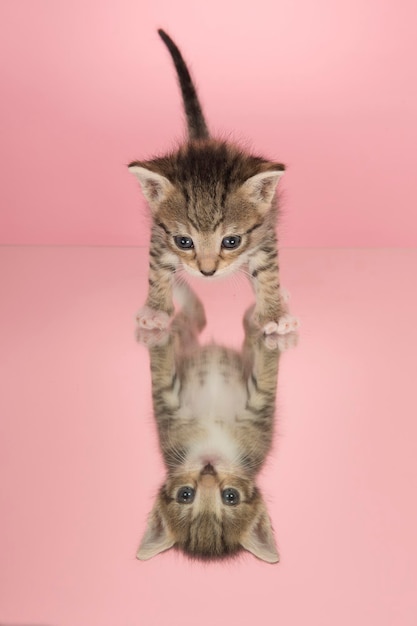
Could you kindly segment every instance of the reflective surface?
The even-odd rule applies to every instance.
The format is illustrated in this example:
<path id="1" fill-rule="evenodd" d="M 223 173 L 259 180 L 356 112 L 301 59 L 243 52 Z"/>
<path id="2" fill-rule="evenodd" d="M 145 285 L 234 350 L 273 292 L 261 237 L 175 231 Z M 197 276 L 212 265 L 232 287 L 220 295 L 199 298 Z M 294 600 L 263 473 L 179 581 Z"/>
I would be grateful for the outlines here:
<path id="1" fill-rule="evenodd" d="M 146 529 L 146 519 L 165 476 L 153 414 L 148 349 L 135 340 L 134 314 L 145 299 L 147 250 L 92 248 L 2 248 L 1 253 L 1 381 L 0 412 L 1 446 L 0 621 L 16 623 L 115 625 L 180 623 L 254 623 L 264 616 L 284 624 L 334 625 L 369 624 L 410 626 L 415 624 L 417 563 L 416 465 L 417 403 L 415 391 L 417 335 L 416 250 L 284 250 L 281 255 L 283 281 L 291 294 L 291 309 L 301 320 L 299 345 L 281 355 L 273 449 L 257 480 L 274 527 L 281 561 L 273 566 L 246 554 L 229 563 L 198 564 L 171 550 L 143 563 L 134 556 Z M 245 337 L 241 319 L 253 297 L 246 282 L 193 283 L 204 304 L 208 322 L 200 337 L 201 343 L 215 341 L 239 350 Z"/>

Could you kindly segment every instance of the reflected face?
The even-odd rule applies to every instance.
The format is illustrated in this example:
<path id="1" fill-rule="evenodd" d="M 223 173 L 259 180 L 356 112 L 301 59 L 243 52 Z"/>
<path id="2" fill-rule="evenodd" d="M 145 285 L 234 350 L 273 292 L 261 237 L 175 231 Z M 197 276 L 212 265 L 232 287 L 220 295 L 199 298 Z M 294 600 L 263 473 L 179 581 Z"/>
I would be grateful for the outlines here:
<path id="1" fill-rule="evenodd" d="M 207 464 L 197 472 L 184 472 L 168 478 L 159 495 L 159 505 L 169 528 L 175 537 L 175 543 L 188 554 L 204 558 L 228 556 L 240 550 L 242 536 L 256 516 L 262 502 L 258 489 L 250 479 L 223 471 L 219 472 L 211 464 Z"/>

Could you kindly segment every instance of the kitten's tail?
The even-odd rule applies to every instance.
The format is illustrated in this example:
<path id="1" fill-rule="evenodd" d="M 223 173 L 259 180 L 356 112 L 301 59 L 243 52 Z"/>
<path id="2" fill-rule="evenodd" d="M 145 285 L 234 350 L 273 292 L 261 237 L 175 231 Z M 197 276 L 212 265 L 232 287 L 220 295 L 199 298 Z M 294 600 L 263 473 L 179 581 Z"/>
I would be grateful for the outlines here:
<path id="1" fill-rule="evenodd" d="M 177 46 L 167 34 L 162 29 L 158 29 L 158 33 L 170 52 L 172 58 L 175 66 L 182 94 L 184 108 L 187 120 L 188 133 L 190 139 L 205 139 L 209 138 L 209 132 L 204 117 L 201 105 L 198 98 L 197 92 L 186 64 Z"/>

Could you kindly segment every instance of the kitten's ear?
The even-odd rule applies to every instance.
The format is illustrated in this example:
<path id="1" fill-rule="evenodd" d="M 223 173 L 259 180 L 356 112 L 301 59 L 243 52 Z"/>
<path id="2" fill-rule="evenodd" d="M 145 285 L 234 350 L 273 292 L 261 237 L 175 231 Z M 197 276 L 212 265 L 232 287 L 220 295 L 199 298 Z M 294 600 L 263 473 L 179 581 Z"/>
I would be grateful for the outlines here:
<path id="1" fill-rule="evenodd" d="M 245 181 L 241 188 L 249 200 L 257 205 L 258 210 L 262 213 L 268 211 L 275 193 L 277 185 L 284 172 L 284 166 L 280 164 L 275 165 L 271 164 L 270 169 L 266 171 L 256 174 Z"/>
<path id="2" fill-rule="evenodd" d="M 128 166 L 129 171 L 136 176 L 141 186 L 143 193 L 149 204 L 152 210 L 157 210 L 162 202 L 173 188 L 172 183 L 167 178 L 160 174 L 149 169 L 148 163 L 134 162 Z"/>
<path id="3" fill-rule="evenodd" d="M 170 548 L 175 544 L 175 540 L 167 528 L 162 517 L 155 506 L 149 517 L 146 530 L 136 555 L 139 560 L 147 560 Z"/>
<path id="4" fill-rule="evenodd" d="M 275 542 L 271 523 L 266 508 L 263 507 L 255 519 L 249 530 L 240 542 L 243 548 L 251 553 L 258 558 L 269 563 L 277 563 L 279 560 L 279 556 Z"/>

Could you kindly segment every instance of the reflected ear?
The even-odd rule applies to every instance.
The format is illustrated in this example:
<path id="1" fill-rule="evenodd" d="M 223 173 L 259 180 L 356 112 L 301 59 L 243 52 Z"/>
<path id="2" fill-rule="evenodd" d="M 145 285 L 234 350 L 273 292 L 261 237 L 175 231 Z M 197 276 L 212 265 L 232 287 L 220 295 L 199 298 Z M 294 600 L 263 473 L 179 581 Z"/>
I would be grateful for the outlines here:
<path id="1" fill-rule="evenodd" d="M 149 169 L 146 163 L 134 162 L 128 166 L 129 171 L 136 176 L 141 186 L 143 193 L 149 204 L 152 210 L 157 210 L 160 204 L 167 196 L 173 188 L 172 183 L 164 176 Z"/>
<path id="2" fill-rule="evenodd" d="M 282 168 L 271 171 L 262 172 L 251 177 L 245 181 L 241 188 L 249 200 L 257 205 L 257 207 L 262 213 L 268 210 L 275 194 L 277 185 L 284 172 L 283 166 L 276 166 Z"/>
<path id="3" fill-rule="evenodd" d="M 146 530 L 136 555 L 139 560 L 147 560 L 170 548 L 175 544 L 175 540 L 166 526 L 158 510 L 154 508 L 149 517 Z"/>
<path id="4" fill-rule="evenodd" d="M 258 558 L 269 563 L 277 563 L 279 560 L 279 556 L 276 545 L 270 520 L 266 508 L 263 508 L 254 521 L 251 527 L 244 537 L 240 542 L 243 548 L 251 553 Z"/>

